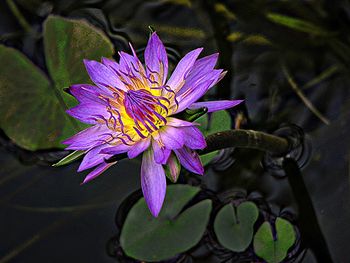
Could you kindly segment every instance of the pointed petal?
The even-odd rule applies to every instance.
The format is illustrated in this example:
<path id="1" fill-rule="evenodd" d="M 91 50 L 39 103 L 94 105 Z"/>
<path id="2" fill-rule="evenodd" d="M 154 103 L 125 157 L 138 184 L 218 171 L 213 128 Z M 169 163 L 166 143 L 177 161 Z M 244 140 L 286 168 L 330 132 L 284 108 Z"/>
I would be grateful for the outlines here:
<path id="1" fill-rule="evenodd" d="M 159 138 L 155 137 L 158 139 L 152 139 L 152 150 L 153 148 L 155 162 L 159 164 L 165 164 L 167 161 L 171 152 L 172 151 L 168 149 L 164 146 L 160 146 L 163 144 L 160 138 L 160 136 L 157 137 Z"/>
<path id="2" fill-rule="evenodd" d="M 104 57 L 103 56 L 101 60 L 103 64 L 111 69 L 115 72 L 118 72 L 120 68 L 118 63 L 115 60 L 106 58 Z"/>
<path id="3" fill-rule="evenodd" d="M 213 70 L 218 58 L 219 53 L 214 53 L 214 54 L 198 59 L 194 64 L 191 70 L 185 80 L 185 81 L 191 85 L 196 82 L 198 82 Z M 181 89 L 180 92 L 181 94 Z"/>
<path id="4" fill-rule="evenodd" d="M 101 94 L 109 96 L 112 96 L 112 93 L 107 89 L 102 89 L 98 87 L 92 85 L 84 84 L 78 84 L 70 86 L 69 90 L 72 95 L 81 103 L 98 103 L 107 106 L 107 105 L 106 101 L 102 100 L 99 96 Z"/>
<path id="5" fill-rule="evenodd" d="M 178 108 L 175 113 L 181 112 L 182 111 L 202 97 L 209 89 L 210 88 L 217 83 L 221 75 L 222 71 L 223 70 L 213 70 L 210 74 L 209 73 L 203 81 L 197 84 L 197 83 L 190 86 L 187 85 L 182 88 L 186 90 L 185 91 L 176 97 L 178 102 Z"/>
<path id="6" fill-rule="evenodd" d="M 116 164 L 116 162 L 110 163 L 106 163 L 104 162 L 99 165 L 91 172 L 86 176 L 82 184 L 84 184 L 94 179 L 110 167 L 115 164 Z"/>
<path id="7" fill-rule="evenodd" d="M 198 174 L 203 175 L 204 171 L 204 169 L 198 154 L 194 151 L 188 148 L 189 147 L 184 147 L 182 148 L 174 151 L 180 162 L 186 169 L 194 173 Z"/>
<path id="8" fill-rule="evenodd" d="M 97 165 L 104 162 L 104 160 L 109 158 L 113 155 L 105 154 L 101 154 L 100 151 L 104 148 L 108 146 L 109 145 L 104 144 L 93 148 L 87 152 L 87 153 L 84 157 L 78 169 L 78 172 L 88 169 Z"/>
<path id="9" fill-rule="evenodd" d="M 187 108 L 192 109 L 196 109 L 200 108 L 205 107 L 208 109 L 208 112 L 213 112 L 226 109 L 231 108 L 243 102 L 243 100 L 222 100 L 218 101 L 212 101 L 198 102 L 194 103 Z"/>
<path id="10" fill-rule="evenodd" d="M 166 125 L 176 127 L 184 127 L 196 125 L 198 124 L 186 121 L 172 117 L 168 117 L 167 120 L 167 121 Z"/>
<path id="11" fill-rule="evenodd" d="M 143 158 L 141 168 L 141 184 L 143 193 L 146 203 L 148 206 L 152 215 L 157 218 L 163 204 L 166 192 L 166 179 L 164 170 L 161 164 L 157 164 L 154 160 L 153 151 L 150 149 L 143 154 Z"/>
<path id="12" fill-rule="evenodd" d="M 98 117 L 96 116 L 102 116 L 106 118 L 107 120 L 109 117 L 109 115 L 107 111 L 105 106 L 99 103 L 82 103 L 65 111 L 68 113 L 68 114 L 84 123 L 90 124 L 94 124 L 98 123 L 96 118 Z"/>
<path id="13" fill-rule="evenodd" d="M 184 143 L 184 136 L 182 133 L 181 129 L 176 128 L 171 126 L 165 126 L 159 130 L 159 134 L 163 145 L 168 149 L 178 149 L 183 147 Z"/>
<path id="14" fill-rule="evenodd" d="M 202 133 L 197 127 L 192 126 L 190 127 L 185 127 L 181 128 L 185 137 L 185 145 L 191 149 L 203 149 L 206 147 L 206 143 L 205 138 Z"/>
<path id="15" fill-rule="evenodd" d="M 135 158 L 136 157 L 147 149 L 149 148 L 151 140 L 150 138 L 146 138 L 136 143 L 132 146 L 130 148 L 128 151 L 128 158 L 131 159 Z"/>
<path id="16" fill-rule="evenodd" d="M 84 63 L 88 73 L 92 81 L 97 85 L 102 88 L 105 88 L 109 86 L 112 87 L 125 91 L 127 91 L 127 89 L 120 79 L 118 77 L 116 73 L 110 68 L 99 62 L 90 60 L 84 60 Z"/>
<path id="17" fill-rule="evenodd" d="M 100 153 L 103 154 L 109 154 L 113 155 L 120 154 L 126 152 L 130 149 L 131 146 L 127 145 L 126 145 L 120 141 L 119 141 L 117 145 L 111 147 L 110 145 L 109 145 L 103 149 L 102 149 Z"/>
<path id="18" fill-rule="evenodd" d="M 178 92 L 182 87 L 184 85 L 184 81 L 187 74 L 189 73 L 193 66 L 197 58 L 203 49 L 204 48 L 198 48 L 186 54 L 179 62 L 167 83 L 167 87 L 168 85 L 174 92 Z"/>
<path id="19" fill-rule="evenodd" d="M 165 83 L 167 77 L 168 71 L 168 60 L 166 50 L 162 42 L 159 38 L 155 31 L 151 36 L 149 40 L 144 53 L 145 59 L 146 69 L 147 75 L 151 75 L 154 77 L 155 81 L 162 85 Z"/>
<path id="20" fill-rule="evenodd" d="M 108 138 L 110 136 L 106 134 L 110 132 L 112 132 L 104 125 L 95 125 L 93 126 L 88 128 L 78 133 L 62 142 L 63 144 L 70 145 L 65 149 L 70 150 L 86 150 L 91 148 L 92 147 L 102 144 L 104 139 Z"/>

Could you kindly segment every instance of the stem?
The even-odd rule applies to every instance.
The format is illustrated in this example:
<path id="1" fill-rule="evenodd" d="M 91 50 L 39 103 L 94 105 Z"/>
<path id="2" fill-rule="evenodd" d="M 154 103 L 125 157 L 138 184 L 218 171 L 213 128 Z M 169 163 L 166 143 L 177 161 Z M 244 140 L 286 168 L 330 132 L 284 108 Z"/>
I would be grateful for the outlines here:
<path id="1" fill-rule="evenodd" d="M 258 131 L 248 130 L 243 130 L 237 129 L 235 130 L 229 130 L 213 134 L 206 137 L 207 147 L 204 149 L 197 152 L 201 155 L 206 154 L 214 151 L 232 147 L 247 148 L 257 149 L 259 150 L 266 151 L 277 156 L 282 156 L 290 151 L 290 144 L 288 139 Z M 117 161 L 127 158 L 127 153 L 115 155 L 105 160 L 108 164 L 109 163 Z"/>
<path id="2" fill-rule="evenodd" d="M 9 8 L 13 14 L 17 19 L 22 28 L 28 33 L 31 33 L 32 31 L 32 29 L 30 25 L 26 20 L 22 14 L 13 1 L 14 0 L 6 0 L 7 4 L 9 7 Z"/>
<path id="3" fill-rule="evenodd" d="M 326 241 L 319 224 L 315 210 L 313 206 L 312 200 L 307 190 L 303 177 L 297 164 L 295 160 L 289 158 L 285 158 L 283 162 L 283 168 L 286 174 L 292 190 L 294 197 L 297 202 L 299 210 L 299 228 L 301 232 L 302 237 L 307 246 L 311 248 L 315 255 L 317 262 L 333 262 L 332 258 L 327 245 Z"/>
<path id="4" fill-rule="evenodd" d="M 266 151 L 278 156 L 281 156 L 288 152 L 290 149 L 289 141 L 285 138 L 284 138 L 258 131 L 248 130 L 243 130 L 238 129 L 234 130 L 229 130 L 213 134 L 206 137 L 207 147 L 203 150 L 198 153 L 201 154 L 205 154 L 214 151 L 222 149 L 231 147 L 250 148 Z"/>

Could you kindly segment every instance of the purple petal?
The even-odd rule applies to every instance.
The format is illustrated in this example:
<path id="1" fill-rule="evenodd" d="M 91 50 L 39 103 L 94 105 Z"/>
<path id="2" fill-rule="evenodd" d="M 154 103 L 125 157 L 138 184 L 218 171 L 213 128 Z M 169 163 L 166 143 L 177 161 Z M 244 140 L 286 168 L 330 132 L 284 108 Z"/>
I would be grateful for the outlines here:
<path id="1" fill-rule="evenodd" d="M 217 61 L 219 53 L 215 53 L 215 54 L 210 55 L 197 60 L 194 64 L 191 70 L 185 80 L 185 81 L 191 85 L 196 82 L 200 81 L 202 78 L 206 77 L 206 75 L 212 71 Z M 181 89 L 180 92 L 181 94 Z"/>
<path id="2" fill-rule="evenodd" d="M 131 159 L 135 158 L 136 157 L 141 153 L 145 151 L 150 145 L 150 138 L 146 138 L 136 143 L 132 146 L 130 148 L 128 151 L 128 158 Z"/>
<path id="3" fill-rule="evenodd" d="M 109 154 L 113 155 L 120 154 L 126 152 L 130 149 L 131 146 L 123 144 L 120 140 L 118 143 L 118 145 L 112 147 L 109 145 L 103 149 L 102 149 L 100 153 L 103 154 Z"/>
<path id="4" fill-rule="evenodd" d="M 150 149 L 143 154 L 141 169 L 141 184 L 143 193 L 146 203 L 148 206 L 152 215 L 157 218 L 163 204 L 166 192 L 166 179 L 164 170 L 161 164 L 157 164 L 154 160 L 153 151 Z"/>
<path id="5" fill-rule="evenodd" d="M 183 147 L 182 149 L 174 150 L 174 151 L 180 162 L 186 169 L 194 173 L 198 174 L 203 175 L 204 171 L 204 169 L 198 154 L 194 151 L 190 149 L 187 147 Z"/>
<path id="6" fill-rule="evenodd" d="M 203 149 L 206 147 L 206 143 L 205 138 L 202 133 L 197 127 L 192 126 L 190 127 L 183 127 L 182 130 L 185 136 L 185 145 L 190 148 L 193 149 Z"/>
<path id="7" fill-rule="evenodd" d="M 110 132 L 112 132 L 104 125 L 95 125 L 93 126 L 88 128 L 78 133 L 62 142 L 62 143 L 70 146 L 65 149 L 70 150 L 86 150 L 91 148 L 92 147 L 102 144 L 104 139 L 106 139 L 110 136 L 106 134 Z"/>
<path id="8" fill-rule="evenodd" d="M 226 109 L 231 108 L 243 102 L 243 100 L 222 100 L 218 101 L 212 101 L 198 102 L 194 103 L 187 108 L 192 109 L 196 109 L 200 108 L 205 107 L 208 109 L 208 112 L 213 112 Z"/>
<path id="9" fill-rule="evenodd" d="M 99 165 L 91 172 L 86 176 L 83 182 L 83 184 L 84 184 L 94 179 L 111 166 L 115 164 L 116 164 L 116 162 L 110 163 L 106 163 L 104 162 Z"/>
<path id="10" fill-rule="evenodd" d="M 167 161 L 171 152 L 171 150 L 166 148 L 163 144 L 163 146 L 159 145 L 163 142 L 159 142 L 160 138 L 159 136 L 159 139 L 153 139 L 152 142 L 152 150 L 153 148 L 155 162 L 159 164 L 165 164 Z"/>
<path id="11" fill-rule="evenodd" d="M 109 158 L 113 155 L 105 154 L 101 154 L 100 151 L 104 148 L 109 146 L 105 144 L 92 148 L 89 152 L 88 150 L 87 154 L 84 157 L 78 169 L 78 172 L 88 169 L 97 165 L 104 162 L 104 160 Z"/>
<path id="12" fill-rule="evenodd" d="M 175 113 L 181 112 L 182 111 L 202 97 L 209 89 L 211 87 L 216 84 L 221 76 L 222 72 L 222 70 L 213 70 L 211 73 L 206 76 L 205 80 L 199 83 L 194 84 L 191 86 L 187 86 L 187 84 L 182 88 L 186 90 L 186 91 L 177 96 L 177 99 L 179 106 Z"/>
<path id="13" fill-rule="evenodd" d="M 82 122 L 89 124 L 94 124 L 98 123 L 97 120 L 97 116 L 102 116 L 107 119 L 109 118 L 109 115 L 107 111 L 106 106 L 103 105 L 98 103 L 82 103 L 72 108 L 67 110 L 66 112 L 73 117 L 81 121 Z"/>
<path id="14" fill-rule="evenodd" d="M 119 64 L 115 61 L 114 60 L 103 57 L 102 56 L 102 60 L 101 60 L 104 65 L 110 68 L 114 71 L 116 72 L 120 70 Z"/>
<path id="15" fill-rule="evenodd" d="M 172 117 L 168 117 L 167 120 L 167 121 L 166 125 L 176 127 L 183 127 L 192 126 L 196 124 L 197 123 L 194 123 L 186 121 Z"/>
<path id="16" fill-rule="evenodd" d="M 112 93 L 107 89 L 102 90 L 100 87 L 92 86 L 94 85 L 82 84 L 78 84 L 76 85 L 72 85 L 69 90 L 72 95 L 81 103 L 98 103 L 103 105 L 107 105 L 106 101 L 101 99 L 99 96 L 101 94 L 108 95 L 112 96 Z"/>
<path id="17" fill-rule="evenodd" d="M 204 48 L 198 48 L 186 54 L 179 62 L 167 83 L 167 87 L 168 85 L 172 90 L 176 92 L 180 90 L 182 88 L 186 76 L 192 68 L 197 58 L 203 49 Z"/>
<path id="18" fill-rule="evenodd" d="M 163 145 L 168 149 L 178 149 L 183 147 L 184 143 L 184 136 L 181 130 L 181 129 L 176 128 L 171 126 L 164 126 L 166 127 L 160 129 L 159 132 L 160 137 Z"/>
<path id="19" fill-rule="evenodd" d="M 119 65 L 120 72 L 124 74 L 130 74 L 138 78 L 138 79 L 142 79 L 142 74 L 140 73 L 146 74 L 145 69 L 144 69 L 142 64 L 136 56 L 136 54 L 132 55 L 129 54 L 121 51 L 122 52 L 118 52 L 119 56 L 120 56 Z M 126 81 L 130 80 L 127 76 Z M 131 85 L 134 82 L 129 81 Z"/>
<path id="20" fill-rule="evenodd" d="M 162 85 L 165 83 L 167 77 L 168 71 L 168 61 L 167 54 L 165 48 L 163 44 L 155 32 L 151 36 L 146 47 L 144 55 L 145 59 L 146 69 L 147 75 L 152 75 L 159 84 Z"/>
<path id="21" fill-rule="evenodd" d="M 117 75 L 112 69 L 108 67 L 103 64 L 96 61 L 84 60 L 84 63 L 88 73 L 92 81 L 97 85 L 102 88 L 105 88 L 109 86 L 112 87 L 125 91 L 127 91 L 127 89 L 120 79 L 119 79 Z"/>

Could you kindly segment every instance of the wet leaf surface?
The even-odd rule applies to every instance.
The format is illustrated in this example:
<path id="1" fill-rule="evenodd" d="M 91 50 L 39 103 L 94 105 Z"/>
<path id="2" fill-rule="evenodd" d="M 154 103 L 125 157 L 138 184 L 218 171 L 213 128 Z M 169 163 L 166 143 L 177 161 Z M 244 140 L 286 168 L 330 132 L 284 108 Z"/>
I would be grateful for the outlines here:
<path id="1" fill-rule="evenodd" d="M 259 214 L 258 208 L 256 206 L 253 202 L 244 202 L 235 208 L 232 204 L 228 204 L 223 207 L 218 213 L 215 219 L 214 226 L 215 233 L 217 237 L 219 242 L 226 248 L 236 252 L 241 252 L 247 249 L 251 242 L 252 241 L 254 229 L 253 228 Z"/>
<path id="2" fill-rule="evenodd" d="M 62 148 L 63 146 L 60 142 L 86 126 L 77 122 L 66 114 L 65 110 L 76 104 L 75 99 L 63 90 L 71 84 L 89 83 L 90 81 L 83 64 L 83 58 L 100 60 L 101 56 L 111 57 L 113 53 L 113 48 L 111 43 L 104 34 L 84 21 L 71 20 L 56 16 L 50 16 L 45 22 L 43 35 L 47 65 L 53 84 L 44 73 L 19 51 L 0 45 L 0 65 L 2 69 L 0 73 L 0 91 L 2 95 L 0 99 L 0 122 L 2 128 L 8 136 L 20 146 L 26 149 L 31 150 L 54 148 Z"/>
<path id="3" fill-rule="evenodd" d="M 199 242 L 206 228 L 211 210 L 211 200 L 206 200 L 202 201 L 188 208 L 180 214 L 180 212 L 187 203 L 199 192 L 199 188 L 186 185 L 172 185 L 167 187 L 167 195 L 162 209 L 158 217 L 154 218 L 150 213 L 148 208 L 143 198 L 139 200 L 129 212 L 123 227 L 120 239 L 121 245 L 127 255 L 143 261 L 152 262 L 168 259 L 191 248 Z"/>
<path id="4" fill-rule="evenodd" d="M 295 231 L 293 225 L 286 220 L 278 217 L 275 223 L 275 234 L 272 230 L 270 223 L 266 221 L 260 227 L 254 237 L 254 250 L 257 255 L 265 260 L 269 263 L 278 263 L 282 261 L 286 256 L 289 249 L 294 243 L 296 239 Z"/>

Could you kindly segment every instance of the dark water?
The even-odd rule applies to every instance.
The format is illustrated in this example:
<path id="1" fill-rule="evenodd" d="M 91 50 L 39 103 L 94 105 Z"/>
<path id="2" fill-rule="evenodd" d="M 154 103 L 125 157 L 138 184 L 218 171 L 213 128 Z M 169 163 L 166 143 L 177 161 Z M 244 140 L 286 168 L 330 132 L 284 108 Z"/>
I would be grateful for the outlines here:
<path id="1" fill-rule="evenodd" d="M 105 31 L 112 40 L 117 50 L 128 51 L 128 40 L 141 51 L 147 40 L 149 24 L 155 28 L 165 43 L 173 64 L 187 52 L 197 47 L 205 47 L 205 54 L 221 52 L 220 67 L 230 70 L 225 79 L 209 97 L 230 98 L 245 98 L 245 105 L 241 109 L 246 119 L 245 128 L 272 131 L 284 123 L 293 123 L 304 129 L 312 148 L 308 164 L 301 170 L 317 216 L 334 262 L 348 262 L 348 252 L 350 235 L 349 222 L 349 156 L 350 137 L 349 64 L 347 55 L 307 34 L 269 23 L 260 17 L 266 10 L 308 18 L 315 23 L 337 33 L 337 38 L 347 43 L 348 12 L 350 5 L 345 1 L 334 2 L 330 1 L 229 1 L 225 2 L 201 1 L 85 1 L 22 1 L 15 1 L 32 27 L 40 31 L 42 22 L 49 13 L 75 18 L 84 18 Z M 30 153 L 18 159 L 20 151 L 14 146 L 9 146 L 6 136 L 2 135 L 0 182 L 0 219 L 0 262 L 116 262 L 106 252 L 107 241 L 117 233 L 114 219 L 118 206 L 126 197 L 139 188 L 139 160 L 126 160 L 113 167 L 92 183 L 80 187 L 85 173 L 76 174 L 77 163 L 61 168 L 53 168 L 48 165 L 39 165 Z M 207 187 L 218 192 L 237 189 L 248 193 L 257 192 L 267 201 L 276 216 L 284 211 L 290 211 L 297 223 L 299 215 L 298 206 L 292 193 L 287 178 L 275 178 L 261 164 L 261 152 L 237 149 L 233 152 L 234 162 L 230 167 L 211 167 L 203 180 Z M 41 40 L 21 33 L 18 23 L 3 1 L 0 5 L 0 22 L 1 42 L 20 50 L 45 71 Z M 282 65 L 287 66 L 296 83 L 302 88 L 306 96 L 329 121 L 329 126 L 323 122 L 309 110 L 286 80 Z M 330 67 L 337 67 L 334 73 L 311 87 L 302 87 Z M 303 262 L 317 262 L 309 249 Z M 214 262 L 219 260 L 212 256 L 195 262 Z M 230 33 L 239 32 L 242 36 L 238 39 Z M 225 4 L 226 11 L 221 11 L 219 4 Z M 264 35 L 269 42 L 258 41 Z"/>

